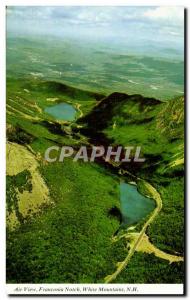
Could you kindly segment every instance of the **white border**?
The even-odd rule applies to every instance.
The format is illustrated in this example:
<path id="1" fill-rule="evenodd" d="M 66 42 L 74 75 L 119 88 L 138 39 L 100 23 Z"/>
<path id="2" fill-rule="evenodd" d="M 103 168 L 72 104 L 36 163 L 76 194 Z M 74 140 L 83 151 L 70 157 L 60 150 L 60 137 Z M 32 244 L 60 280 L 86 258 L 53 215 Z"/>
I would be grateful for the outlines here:
<path id="1" fill-rule="evenodd" d="M 1 102 L 0 111 L 0 124 L 1 128 L 0 149 L 0 171 L 1 179 L 0 177 L 1 190 L 0 211 L 0 234 L 1 238 L 0 255 L 0 264 L 1 268 L 0 277 L 0 298 L 4 299 L 8 297 L 7 295 L 5 281 L 5 84 L 6 86 L 5 77 L 5 6 L 17 5 L 21 5 L 25 6 L 32 5 L 41 6 L 39 5 L 52 6 L 61 6 L 68 5 L 72 6 L 76 5 L 97 6 L 115 6 L 113 5 L 122 6 L 126 5 L 131 6 L 183 6 L 187 8 L 190 7 L 189 0 L 158 0 L 151 1 L 149 0 L 108 0 L 110 1 L 102 0 L 45 0 L 41 1 L 37 0 L 1 0 L 0 3 L 0 68 L 0 98 Z M 159 285 L 159 288 L 154 284 L 147 288 L 151 291 L 154 286 L 158 294 L 162 294 L 162 286 L 164 286 L 164 294 L 169 293 L 174 293 L 175 289 L 179 289 L 180 292 L 182 288 L 177 285 Z M 187 119 L 187 127 L 186 129 L 189 134 L 190 131 L 190 123 Z M 147 285 L 143 285 L 144 287 L 142 294 L 148 294 L 148 290 L 146 293 Z M 190 110 L 190 106 L 187 104 L 187 114 L 189 115 Z M 188 177 L 187 184 L 187 190 L 190 185 L 190 181 Z M 190 164 L 187 160 L 187 168 L 189 171 Z M 187 86 L 189 86 L 189 76 L 187 76 Z M 8 290 L 12 290 L 12 286 L 7 285 Z M 190 279 L 188 278 L 188 282 L 186 284 L 186 288 L 190 283 Z M 187 145 L 189 150 L 189 140 L 187 140 Z M 187 42 L 189 39 L 189 29 L 188 31 Z M 188 102 L 188 95 L 186 95 L 186 102 Z M 54 297 L 48 297 L 48 299 L 54 299 Z M 188 232 L 189 227 L 185 230 Z M 189 206 L 185 205 L 189 210 Z M 22 296 L 22 299 L 27 298 Z M 187 69 L 189 66 L 189 61 L 188 63 Z M 187 221 L 188 219 L 187 215 L 186 217 Z M 33 296 L 29 298 L 33 299 Z M 188 253 L 187 248 L 186 251 Z"/>
<path id="2" fill-rule="evenodd" d="M 0 6 L 0 71 L 0 97 L 1 101 L 0 116 L 0 130 L 1 134 L 0 141 L 0 176 L 1 174 L 0 182 L 1 190 L 0 213 L 0 234 L 1 238 L 0 255 L 0 264 L 1 268 L 0 277 L 0 285 L 2 286 L 0 289 L 0 295 L 5 295 L 5 239 L 5 123 L 5 88 L 6 84 L 5 77 L 5 38 L 6 40 L 5 33 L 5 10 L 4 5 L 1 1 Z"/>
<path id="3" fill-rule="evenodd" d="M 33 294 L 44 295 L 53 294 L 61 295 L 65 294 L 66 295 L 70 294 L 71 295 L 75 294 L 82 295 L 113 295 L 111 294 L 118 295 L 143 295 L 147 294 L 148 295 L 154 294 L 183 295 L 183 284 L 7 284 L 6 288 L 8 293 L 12 295 L 23 295 L 21 294 L 29 295 Z"/>
<path id="4" fill-rule="evenodd" d="M 147 0 L 108 0 L 69 0 L 45 0 L 47 1 L 31 0 L 27 2 L 25 1 L 27 0 L 4 0 L 7 6 L 15 5 L 19 5 L 28 6 L 26 5 L 46 6 L 50 5 L 55 6 L 65 6 L 63 5 L 72 6 L 115 6 L 113 5 L 120 6 L 172 6 L 188 6 L 188 1 L 173 0 L 172 2 L 168 0 L 158 0 L 160 1 L 154 0 L 155 1 Z"/>

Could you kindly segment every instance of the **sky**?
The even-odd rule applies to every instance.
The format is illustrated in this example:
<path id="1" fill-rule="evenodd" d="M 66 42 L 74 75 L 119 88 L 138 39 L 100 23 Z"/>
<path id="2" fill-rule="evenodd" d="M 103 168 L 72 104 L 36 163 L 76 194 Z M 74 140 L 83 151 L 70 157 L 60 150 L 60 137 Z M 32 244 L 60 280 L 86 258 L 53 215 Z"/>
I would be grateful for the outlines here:
<path id="1" fill-rule="evenodd" d="M 7 31 L 16 35 L 24 34 L 29 35 L 52 35 L 66 38 L 81 39 L 110 42 L 121 46 L 127 44 L 136 48 L 144 45 L 144 49 L 149 46 L 171 48 L 179 52 L 183 53 L 184 18 L 184 11 L 183 7 L 146 7 L 118 7 L 106 6 L 96 7 L 92 6 L 88 7 L 84 6 L 64 6 L 60 7 L 52 6 L 41 6 L 37 7 L 33 6 L 15 6 L 17 7 L 9 6 L 7 9 Z"/>

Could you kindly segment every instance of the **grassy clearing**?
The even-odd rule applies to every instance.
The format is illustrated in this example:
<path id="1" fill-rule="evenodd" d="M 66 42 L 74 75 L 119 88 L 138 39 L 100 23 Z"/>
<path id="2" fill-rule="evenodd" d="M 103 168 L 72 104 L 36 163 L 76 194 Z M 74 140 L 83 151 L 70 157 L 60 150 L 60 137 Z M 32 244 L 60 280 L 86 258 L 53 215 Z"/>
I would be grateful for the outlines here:
<path id="1" fill-rule="evenodd" d="M 73 104 L 76 108 L 80 105 L 79 117 L 81 115 L 80 110 L 83 114 L 87 114 L 91 110 L 98 100 L 104 97 L 103 95 L 86 91 L 81 90 L 70 87 L 58 82 L 52 82 L 54 81 L 47 82 L 39 80 L 34 80 L 22 81 L 14 79 L 8 80 L 7 81 L 7 104 L 23 113 L 27 113 L 28 114 L 42 117 L 44 119 L 55 120 L 50 116 L 42 111 L 48 106 L 54 105 L 57 103 L 65 102 Z"/>

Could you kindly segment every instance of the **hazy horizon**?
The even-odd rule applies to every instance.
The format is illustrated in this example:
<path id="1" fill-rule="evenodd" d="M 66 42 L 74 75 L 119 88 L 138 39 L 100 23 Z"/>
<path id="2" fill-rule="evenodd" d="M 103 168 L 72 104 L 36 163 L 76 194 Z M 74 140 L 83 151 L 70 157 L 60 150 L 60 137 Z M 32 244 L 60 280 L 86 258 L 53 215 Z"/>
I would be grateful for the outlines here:
<path id="1" fill-rule="evenodd" d="M 7 7 L 7 74 L 19 78 L 28 77 L 29 79 L 38 77 L 45 80 L 55 80 L 79 88 L 107 94 L 115 91 L 129 93 L 136 93 L 161 99 L 168 99 L 183 94 L 184 84 L 184 8 L 170 7 L 88 7 L 84 6 L 78 7 L 63 6 L 59 7 L 20 7 Z"/>
<path id="2" fill-rule="evenodd" d="M 32 36 L 37 38 L 43 36 L 46 38 L 51 37 L 55 37 L 62 40 L 71 39 L 79 42 L 86 42 L 91 44 L 95 43 L 101 46 L 105 46 L 112 50 L 116 50 L 121 53 L 129 51 L 151 55 L 164 56 L 168 56 L 168 50 L 171 56 L 175 56 L 183 60 L 184 18 L 184 9 L 181 7 L 117 7 L 108 6 L 96 7 L 79 6 L 81 7 L 63 6 L 59 7 L 53 6 L 49 7 L 45 6 L 29 6 L 25 7 L 19 6 L 15 7 L 9 6 L 7 9 L 7 29 L 8 37 L 13 36 L 17 37 L 22 36 Z"/>

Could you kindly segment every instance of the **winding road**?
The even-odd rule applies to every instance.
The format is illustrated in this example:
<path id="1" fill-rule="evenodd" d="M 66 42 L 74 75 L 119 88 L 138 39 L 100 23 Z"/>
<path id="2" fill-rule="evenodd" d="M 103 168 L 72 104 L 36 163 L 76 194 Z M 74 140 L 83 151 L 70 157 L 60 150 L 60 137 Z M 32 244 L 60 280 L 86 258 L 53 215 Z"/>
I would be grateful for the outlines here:
<path id="1" fill-rule="evenodd" d="M 152 185 L 145 181 L 141 179 L 140 179 L 143 183 L 144 185 L 152 196 L 152 197 L 155 201 L 157 205 L 156 207 L 149 218 L 144 225 L 136 241 L 132 247 L 130 249 L 127 256 L 124 260 L 124 261 L 118 263 L 116 271 L 112 274 L 105 277 L 105 283 L 109 283 L 116 279 L 116 278 L 119 274 L 128 264 L 135 251 L 136 251 L 141 242 L 146 231 L 148 226 L 152 223 L 155 218 L 162 208 L 162 200 L 160 195 L 157 191 Z M 128 233 L 125 234 L 121 236 L 123 237 L 126 235 L 128 235 Z"/>

